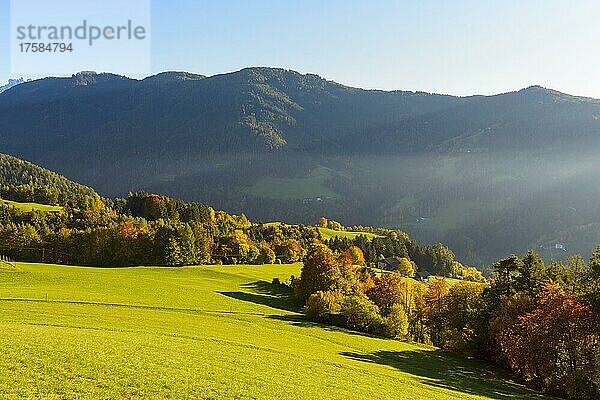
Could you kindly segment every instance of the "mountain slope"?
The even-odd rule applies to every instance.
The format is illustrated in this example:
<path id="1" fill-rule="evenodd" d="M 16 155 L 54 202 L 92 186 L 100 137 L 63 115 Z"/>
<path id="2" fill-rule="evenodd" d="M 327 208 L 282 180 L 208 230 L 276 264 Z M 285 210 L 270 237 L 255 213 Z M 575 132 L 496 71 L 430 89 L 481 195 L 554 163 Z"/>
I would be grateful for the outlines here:
<path id="1" fill-rule="evenodd" d="M 36 200 L 32 198 L 26 199 L 20 198 L 30 192 L 32 196 L 42 196 L 41 192 L 47 193 L 50 189 L 56 193 L 56 199 L 66 199 L 85 196 L 96 196 L 96 193 L 90 188 L 74 182 L 56 173 L 40 167 L 34 164 L 6 154 L 0 154 L 0 185 L 2 197 L 8 200 L 25 201 Z M 28 190 L 17 190 L 25 186 Z"/>
<path id="2" fill-rule="evenodd" d="M 348 87 L 311 75 L 271 68 L 250 68 L 234 73 L 207 78 L 183 73 L 167 73 L 139 81 L 110 74 L 80 73 L 70 78 L 49 78 L 23 84 L 0 97 L 0 150 L 35 161 L 92 186 L 107 194 L 125 193 L 136 183 L 150 184 L 159 175 L 179 175 L 187 169 L 198 170 L 197 165 L 216 154 L 232 154 L 237 158 L 240 153 L 263 154 L 274 151 L 298 151 L 319 152 L 345 148 L 338 140 L 340 136 L 411 116 L 432 112 L 462 102 L 459 98 L 420 93 L 367 91 Z"/>
<path id="3" fill-rule="evenodd" d="M 267 68 L 248 68 L 235 73 L 214 76 L 209 78 L 185 73 L 165 73 L 139 81 L 109 74 L 80 73 L 70 78 L 48 78 L 23 85 L 0 98 L 0 116 L 3 128 L 2 145 L 11 151 L 35 153 L 26 141 L 34 138 L 43 140 L 42 146 L 51 151 L 76 144 L 93 151 L 95 141 L 109 138 L 140 144 L 141 140 L 161 141 L 166 150 L 180 151 L 182 147 L 194 151 L 251 149 L 255 151 L 308 146 L 311 141 L 337 137 L 349 132 L 441 109 L 462 101 L 457 98 L 419 93 L 368 91 L 346 87 L 313 75 L 304 75 L 291 71 Z"/>
<path id="4" fill-rule="evenodd" d="M 476 96 L 466 98 L 400 91 L 386 92 L 351 88 L 311 75 L 271 68 L 248 68 L 237 72 L 209 77 L 181 72 L 167 72 L 140 81 L 110 74 L 80 73 L 70 78 L 48 78 L 23 84 L 0 96 L 0 147 L 3 151 L 41 163 L 109 193 L 124 190 L 104 183 L 104 175 L 114 176 L 113 166 L 122 169 L 136 168 L 141 172 L 152 170 L 149 179 L 170 169 L 185 169 L 178 160 L 190 159 L 187 165 L 194 164 L 198 155 L 204 157 L 216 154 L 257 153 L 303 151 L 313 154 L 382 154 L 433 150 L 450 151 L 511 149 L 527 146 L 554 147 L 565 145 L 597 143 L 600 137 L 600 102 L 592 99 L 580 98 L 537 87 L 495 96 Z"/>
<path id="5" fill-rule="evenodd" d="M 464 262 L 485 263 L 515 251 L 559 241 L 571 249 L 587 253 L 600 225 L 600 210 L 595 200 L 600 191 L 595 172 L 600 166 L 596 150 L 600 144 L 600 101 L 571 96 L 537 86 L 494 96 L 457 97 L 415 92 L 366 90 L 348 87 L 313 75 L 272 68 L 248 68 L 236 72 L 208 77 L 184 72 L 169 72 L 139 80 L 110 74 L 80 73 L 68 78 L 49 78 L 21 84 L 0 95 L 0 151 L 24 158 L 90 186 L 105 195 L 121 195 L 141 189 L 205 203 L 260 220 L 284 220 L 294 223 L 313 223 L 323 215 L 351 224 L 378 225 L 403 228 L 424 242 L 448 242 Z M 585 244 L 569 233 L 586 230 Z"/>
<path id="6" fill-rule="evenodd" d="M 359 136 L 365 146 L 376 136 L 378 144 L 369 146 L 376 153 L 402 148 L 409 144 L 412 150 L 470 151 L 495 151 L 527 147 L 546 148 L 600 143 L 600 101 L 594 99 L 572 96 L 537 86 L 533 86 L 519 91 L 492 96 L 471 98 L 473 100 L 436 112 L 412 117 L 384 126 L 376 127 Z"/>

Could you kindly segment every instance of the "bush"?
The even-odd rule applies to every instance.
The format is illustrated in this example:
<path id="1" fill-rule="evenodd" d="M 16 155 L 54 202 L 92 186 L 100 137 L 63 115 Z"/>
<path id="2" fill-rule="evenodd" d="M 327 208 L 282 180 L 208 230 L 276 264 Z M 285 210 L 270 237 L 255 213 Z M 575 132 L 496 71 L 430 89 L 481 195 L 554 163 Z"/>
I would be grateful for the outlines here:
<path id="1" fill-rule="evenodd" d="M 310 320 L 324 322 L 328 320 L 329 315 L 337 313 L 340 311 L 343 298 L 341 294 L 329 291 L 328 292 L 318 291 L 310 296 L 305 306 L 305 314 Z"/>
<path id="2" fill-rule="evenodd" d="M 341 307 L 341 312 L 346 318 L 348 328 L 364 332 L 369 332 L 379 327 L 381 320 L 379 313 L 379 308 L 370 300 L 365 296 L 350 296 L 345 299 Z"/>
<path id="3" fill-rule="evenodd" d="M 258 255 L 255 261 L 258 264 L 271 264 L 275 263 L 276 259 L 275 253 L 271 247 L 264 241 L 258 244 Z"/>

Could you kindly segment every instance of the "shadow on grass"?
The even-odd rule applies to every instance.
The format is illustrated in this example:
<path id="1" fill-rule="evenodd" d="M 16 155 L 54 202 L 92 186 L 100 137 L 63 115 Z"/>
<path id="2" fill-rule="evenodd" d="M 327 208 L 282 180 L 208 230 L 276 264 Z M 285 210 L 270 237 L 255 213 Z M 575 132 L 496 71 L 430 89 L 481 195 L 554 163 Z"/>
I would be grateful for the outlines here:
<path id="1" fill-rule="evenodd" d="M 508 381 L 511 377 L 506 373 L 488 368 L 481 362 L 472 360 L 441 350 L 409 350 L 405 351 L 379 351 L 365 354 L 353 352 L 342 352 L 341 355 L 355 360 L 392 367 L 400 371 L 424 378 L 423 383 L 434 387 L 447 389 L 471 395 L 484 396 L 493 399 L 505 400 L 510 399 L 537 399 L 548 398 L 524 387 Z"/>
<path id="2" fill-rule="evenodd" d="M 510 382 L 511 376 L 503 371 L 491 369 L 482 362 L 473 360 L 441 350 L 408 350 L 406 351 L 377 351 L 372 353 L 344 352 L 339 354 L 357 361 L 388 366 L 409 374 L 423 378 L 423 384 L 471 395 L 483 396 L 492 399 L 504 400 L 529 399 L 540 399 L 547 398 L 520 385 Z M 257 281 L 241 286 L 252 292 L 217 292 L 228 297 L 295 313 L 290 315 L 271 315 L 267 317 L 302 327 L 316 327 L 333 331 L 342 331 L 350 335 L 371 336 L 365 333 L 358 332 L 335 326 L 312 322 L 308 321 L 304 315 L 299 313 L 301 309 L 299 305 L 295 300 L 291 289 L 283 285 L 274 284 L 264 281 Z"/>
<path id="3" fill-rule="evenodd" d="M 295 298 L 292 291 L 289 287 L 283 285 L 270 283 L 265 281 L 258 281 L 242 285 L 243 289 L 248 289 L 255 293 L 238 291 L 234 292 L 217 292 L 228 297 L 240 300 L 262 305 L 281 310 L 293 312 L 300 312 L 301 308 Z"/>
<path id="4" fill-rule="evenodd" d="M 369 333 L 352 330 L 342 326 L 338 326 L 321 322 L 315 322 L 310 320 L 303 314 L 296 314 L 292 315 L 270 315 L 266 317 L 272 319 L 291 323 L 291 325 L 301 327 L 317 327 L 324 330 L 335 332 L 342 332 L 349 335 L 368 337 L 385 340 L 378 336 Z"/>

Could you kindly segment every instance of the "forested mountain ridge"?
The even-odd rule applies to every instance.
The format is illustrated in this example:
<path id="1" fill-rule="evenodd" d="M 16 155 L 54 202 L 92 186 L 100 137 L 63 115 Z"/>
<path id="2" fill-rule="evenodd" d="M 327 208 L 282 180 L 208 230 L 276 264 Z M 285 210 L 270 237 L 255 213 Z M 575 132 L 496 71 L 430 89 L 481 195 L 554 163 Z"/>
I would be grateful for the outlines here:
<path id="1" fill-rule="evenodd" d="M 176 158 L 192 158 L 200 154 L 282 151 L 304 151 L 311 154 L 345 155 L 419 152 L 432 150 L 445 151 L 483 150 L 488 151 L 531 145 L 543 147 L 594 141 L 598 139 L 600 110 L 600 101 L 572 96 L 535 86 L 520 91 L 493 96 L 456 97 L 416 92 L 366 90 L 347 87 L 311 74 L 303 75 L 293 71 L 269 68 L 248 68 L 237 72 L 209 77 L 182 72 L 168 72 L 141 80 L 110 74 L 79 73 L 70 78 L 47 78 L 23 84 L 0 96 L 0 145 L 3 151 L 36 161 L 92 185 L 99 183 L 100 191 L 111 191 L 104 184 L 100 170 L 115 163 L 133 165 L 130 161 L 136 158 L 137 168 L 158 157 L 156 169 L 162 169 Z M 64 155 L 74 152 L 92 162 L 82 165 L 64 159 Z"/>
<path id="2" fill-rule="evenodd" d="M 31 163 L 6 154 L 0 154 L 0 198 L 7 200 L 22 202 L 36 202 L 55 205 L 60 204 L 64 204 L 69 200 L 86 196 L 94 197 L 98 196 L 93 189 L 71 181 L 64 177 L 52 171 L 43 168 Z"/>
<path id="3" fill-rule="evenodd" d="M 463 101 L 457 98 L 422 93 L 370 91 L 352 88 L 325 80 L 315 75 L 302 75 L 296 72 L 269 68 L 248 68 L 238 72 L 210 77 L 185 73 L 164 73 L 139 81 L 111 74 L 79 73 L 70 78 L 48 78 L 24 84 L 0 98 L 0 113 L 4 130 L 2 138 L 5 145 L 20 150 L 17 136 L 25 131 L 29 137 L 43 137 L 52 148 L 74 139 L 93 150 L 94 135 L 100 134 L 138 141 L 152 133 L 158 139 L 169 139 L 167 146 L 175 150 L 184 143 L 195 151 L 221 150 L 230 151 L 245 149 L 249 146 L 254 150 L 262 150 L 310 147 L 311 141 L 330 138 L 334 142 L 341 135 L 416 115 L 438 110 Z"/>
<path id="4" fill-rule="evenodd" d="M 600 242 L 600 212 L 594 200 L 600 191 L 594 171 L 599 164 L 595 150 L 600 143 L 600 101 L 572 96 L 537 86 L 493 96 L 458 97 L 417 92 L 366 90 L 345 86 L 314 75 L 273 68 L 247 68 L 239 71 L 210 77 L 183 72 L 169 72 L 139 80 L 116 75 L 83 72 L 68 78 L 48 78 L 21 84 L 0 95 L 0 150 L 32 161 L 92 187 L 104 195 L 119 196 L 138 189 L 206 203 L 259 220 L 284 220 L 294 223 L 313 223 L 324 214 L 350 225 L 376 225 L 407 230 L 423 241 L 449 243 L 461 258 L 471 263 L 486 264 L 513 251 L 524 251 L 530 247 L 565 245 L 567 249 L 588 254 L 593 243 Z M 556 253 L 542 251 L 548 259 Z"/>
<path id="5" fill-rule="evenodd" d="M 384 127 L 376 127 L 365 139 L 376 136 L 378 140 L 374 150 L 378 154 L 387 149 L 395 151 L 407 143 L 412 144 L 414 150 L 436 150 L 444 152 L 461 151 L 490 151 L 513 150 L 528 146 L 545 149 L 554 149 L 563 146 L 598 144 L 600 131 L 600 101 L 595 99 L 572 96 L 538 86 L 533 86 L 522 90 L 498 95 L 474 98 L 473 100 L 440 111 L 402 120 Z"/>

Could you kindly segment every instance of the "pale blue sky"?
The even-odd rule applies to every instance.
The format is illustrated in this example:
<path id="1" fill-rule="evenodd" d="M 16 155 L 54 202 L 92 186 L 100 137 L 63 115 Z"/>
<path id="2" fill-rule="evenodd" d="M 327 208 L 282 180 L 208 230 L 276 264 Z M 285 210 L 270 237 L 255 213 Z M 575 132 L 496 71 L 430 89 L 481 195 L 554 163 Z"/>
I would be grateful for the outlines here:
<path id="1" fill-rule="evenodd" d="M 152 71 L 183 70 L 210 75 L 239 69 L 248 66 L 276 66 L 314 73 L 345 84 L 367 88 L 420 90 L 461 95 L 499 93 L 537 84 L 571 93 L 600 98 L 600 2 L 589 0 L 576 1 L 534 0 L 471 1 L 395 0 L 369 1 L 331 0 L 154 0 L 152 23 Z M 6 81 L 10 74 L 8 56 L 9 26 L 9 0 L 0 0 L 0 71 L 0 82 Z"/>

